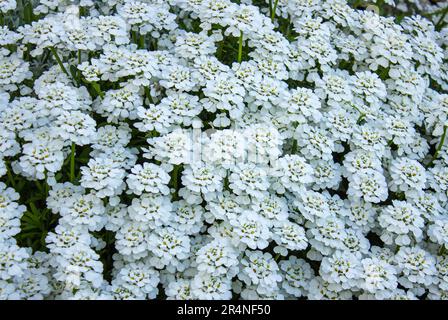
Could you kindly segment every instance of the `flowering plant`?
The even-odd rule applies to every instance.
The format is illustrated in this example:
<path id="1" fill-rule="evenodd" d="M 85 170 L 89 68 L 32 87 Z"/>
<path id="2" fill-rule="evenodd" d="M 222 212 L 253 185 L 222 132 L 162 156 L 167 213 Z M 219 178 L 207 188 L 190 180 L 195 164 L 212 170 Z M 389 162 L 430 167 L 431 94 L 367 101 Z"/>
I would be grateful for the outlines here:
<path id="1" fill-rule="evenodd" d="M 445 142 L 448 125 L 448 4 L 411 0 L 379 0 L 376 7 L 364 1 L 328 0 L 19 0 L 0 0 L 0 299 L 448 299 L 448 148 Z"/>

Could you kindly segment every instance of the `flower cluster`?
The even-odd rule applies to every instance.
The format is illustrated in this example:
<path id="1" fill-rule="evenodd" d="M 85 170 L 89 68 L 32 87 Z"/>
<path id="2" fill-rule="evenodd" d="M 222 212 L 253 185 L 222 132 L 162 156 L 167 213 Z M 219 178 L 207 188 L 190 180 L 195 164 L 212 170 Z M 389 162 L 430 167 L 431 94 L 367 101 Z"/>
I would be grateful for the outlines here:
<path id="1" fill-rule="evenodd" d="M 448 128 L 448 27 L 444 21 L 448 6 L 431 21 L 417 14 L 407 15 L 398 22 L 381 9 L 379 13 L 341 0 L 236 1 L 226 0 L 83 0 L 76 6 L 72 0 L 6 1 L 0 3 L 0 299 L 379 299 L 448 299 L 448 149 L 444 143 Z M 409 11 L 402 1 L 386 1 L 389 10 Z"/>

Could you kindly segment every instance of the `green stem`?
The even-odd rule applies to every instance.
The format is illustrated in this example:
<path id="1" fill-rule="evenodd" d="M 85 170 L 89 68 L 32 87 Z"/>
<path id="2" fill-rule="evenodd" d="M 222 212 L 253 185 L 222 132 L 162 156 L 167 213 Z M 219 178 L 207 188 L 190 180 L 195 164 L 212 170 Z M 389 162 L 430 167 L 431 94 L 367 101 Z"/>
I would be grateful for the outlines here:
<path id="1" fill-rule="evenodd" d="M 216 53 L 216 57 L 220 60 L 222 60 L 222 57 L 224 45 L 224 41 L 223 40 L 219 42 L 218 43 L 218 47 Z"/>
<path id="2" fill-rule="evenodd" d="M 428 164 L 427 167 L 431 166 L 435 160 L 436 160 L 438 155 L 444 144 L 445 139 L 448 127 L 448 125 L 445 125 L 443 129 L 443 133 L 439 144 L 437 147 L 432 159 Z"/>
<path id="3" fill-rule="evenodd" d="M 153 39 L 152 42 L 152 50 L 154 51 L 158 50 L 158 43 L 157 39 Z M 151 44 L 151 39 L 150 42 Z"/>
<path id="4" fill-rule="evenodd" d="M 146 87 L 145 85 L 144 89 L 146 98 L 148 99 L 151 104 L 154 104 L 154 102 L 151 95 L 149 87 Z"/>
<path id="5" fill-rule="evenodd" d="M 296 139 L 293 139 L 292 149 L 291 152 L 292 154 L 296 154 L 297 152 L 297 148 L 298 144 Z"/>
<path id="6" fill-rule="evenodd" d="M 33 7 L 30 1 L 26 1 L 26 2 L 24 5 L 24 20 L 26 24 L 30 24 L 32 22 L 33 18 Z"/>
<path id="7" fill-rule="evenodd" d="M 45 198 L 47 198 L 49 193 L 49 187 L 48 183 L 47 179 L 48 181 L 47 171 L 45 171 L 44 189 L 45 194 Z"/>
<path id="8" fill-rule="evenodd" d="M 171 180 L 173 188 L 175 188 L 177 191 L 178 185 L 178 179 L 179 171 L 181 167 L 180 165 L 174 165 L 174 167 L 171 174 Z"/>
<path id="9" fill-rule="evenodd" d="M 133 30 L 131 31 L 131 35 L 132 41 L 133 43 L 138 45 L 138 37 L 139 39 L 137 31 Z"/>
<path id="10" fill-rule="evenodd" d="M 359 116 L 357 120 L 357 124 L 360 124 L 362 120 L 366 117 L 366 114 L 364 113 L 358 108 L 354 105 L 352 103 L 352 107 L 359 112 L 360 115 Z"/>
<path id="11" fill-rule="evenodd" d="M 54 47 L 50 47 L 50 51 L 51 51 L 53 55 L 60 67 L 63 72 L 68 76 L 69 76 L 69 74 L 64 66 L 62 61 L 57 53 L 56 49 Z"/>
<path id="12" fill-rule="evenodd" d="M 384 0 L 378 0 L 376 3 L 377 8 L 378 6 L 379 13 L 378 11 L 379 15 L 383 15 L 382 14 L 384 10 L 383 11 L 384 7 L 383 9 L 384 5 Z"/>
<path id="13" fill-rule="evenodd" d="M 182 166 L 180 165 L 174 165 L 173 169 L 171 173 L 171 179 L 170 184 L 173 189 L 175 189 L 175 191 L 173 195 L 173 199 L 176 200 L 177 200 L 178 196 L 179 182 L 179 174 L 182 168 Z"/>
<path id="14" fill-rule="evenodd" d="M 226 190 L 230 190 L 229 187 L 229 183 L 228 172 L 226 172 L 226 175 L 224 179 L 223 185 L 223 189 Z"/>
<path id="15" fill-rule="evenodd" d="M 82 16 L 86 16 L 86 11 L 87 11 L 85 7 L 80 6 L 79 11 L 79 15 Z"/>
<path id="16" fill-rule="evenodd" d="M 285 32 L 287 40 L 288 38 L 289 40 L 291 29 L 291 17 L 288 13 L 287 25 L 286 32 Z"/>
<path id="17" fill-rule="evenodd" d="M 82 61 L 82 52 L 79 48 L 78 53 L 78 66 L 81 65 Z M 79 84 L 80 83 L 82 82 L 81 75 L 81 70 L 78 69 L 77 75 L 78 79 Z"/>
<path id="18" fill-rule="evenodd" d="M 75 149 L 75 143 L 72 142 L 71 148 L 70 165 L 70 182 L 72 182 L 72 184 L 75 180 L 75 158 L 76 154 Z"/>
<path id="19" fill-rule="evenodd" d="M 243 42 L 243 33 L 244 32 L 240 31 L 239 43 L 238 56 L 238 63 L 241 63 L 242 61 Z"/>
<path id="20" fill-rule="evenodd" d="M 12 174 L 9 164 L 8 165 L 5 161 L 5 164 L 7 171 L 8 180 L 13 188 L 16 189 L 15 179 L 13 175 Z"/>
<path id="21" fill-rule="evenodd" d="M 437 31 L 440 31 L 441 28 L 445 18 L 448 12 L 448 4 L 444 9 L 444 10 L 439 20 L 436 24 L 435 27 Z"/>
<path id="22" fill-rule="evenodd" d="M 42 185 L 39 181 L 40 180 L 36 180 L 35 183 L 36 186 L 39 191 L 39 193 L 42 193 L 40 194 L 44 193 L 44 189 Z"/>
<path id="23" fill-rule="evenodd" d="M 21 21 L 24 21 L 24 4 L 22 0 L 16 0 L 16 8 L 18 11 L 18 15 Z"/>
<path id="24" fill-rule="evenodd" d="M 271 21 L 274 22 L 275 18 L 276 11 L 278 3 L 278 0 L 275 0 L 274 3 L 273 8 L 271 12 Z"/>
<path id="25" fill-rule="evenodd" d="M 364 113 L 361 113 L 357 120 L 357 124 L 359 124 L 363 121 L 366 116 Z"/>
<path id="26" fill-rule="evenodd" d="M 138 44 L 138 48 L 140 49 L 144 49 L 145 47 L 145 35 L 139 35 Z"/>

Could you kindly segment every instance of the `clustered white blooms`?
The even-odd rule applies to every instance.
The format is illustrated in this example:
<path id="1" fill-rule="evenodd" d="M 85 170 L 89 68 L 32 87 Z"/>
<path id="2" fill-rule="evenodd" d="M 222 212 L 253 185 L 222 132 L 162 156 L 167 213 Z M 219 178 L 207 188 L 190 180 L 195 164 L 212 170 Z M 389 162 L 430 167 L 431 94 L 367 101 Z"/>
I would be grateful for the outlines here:
<path id="1" fill-rule="evenodd" d="M 444 145 L 448 122 L 448 27 L 441 28 L 420 15 L 406 16 L 399 22 L 370 10 L 354 9 L 344 0 L 233 1 L 229 0 L 144 0 L 82 1 L 77 7 L 72 0 L 41 1 L 25 18 L 12 19 L 21 9 L 15 1 L 1 1 L 0 48 L 0 299 L 354 299 L 448 299 L 448 148 Z M 400 0 L 396 2 L 401 11 L 406 7 Z"/>

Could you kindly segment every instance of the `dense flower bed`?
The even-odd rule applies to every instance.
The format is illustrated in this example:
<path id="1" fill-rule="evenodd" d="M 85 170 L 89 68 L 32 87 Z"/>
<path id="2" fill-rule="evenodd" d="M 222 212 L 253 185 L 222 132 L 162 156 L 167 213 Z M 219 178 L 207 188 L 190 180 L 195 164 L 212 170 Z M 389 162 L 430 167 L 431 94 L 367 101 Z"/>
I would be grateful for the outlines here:
<path id="1" fill-rule="evenodd" d="M 448 149 L 444 143 L 448 125 L 448 5 L 412 1 L 380 1 L 369 8 L 363 1 L 325 0 L 236 1 L 224 0 L 80 0 L 0 0 L 0 299 L 403 299 L 448 299 Z"/>

